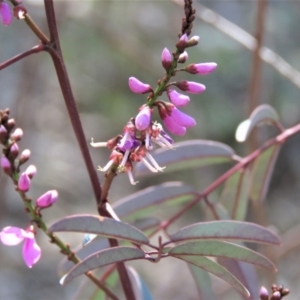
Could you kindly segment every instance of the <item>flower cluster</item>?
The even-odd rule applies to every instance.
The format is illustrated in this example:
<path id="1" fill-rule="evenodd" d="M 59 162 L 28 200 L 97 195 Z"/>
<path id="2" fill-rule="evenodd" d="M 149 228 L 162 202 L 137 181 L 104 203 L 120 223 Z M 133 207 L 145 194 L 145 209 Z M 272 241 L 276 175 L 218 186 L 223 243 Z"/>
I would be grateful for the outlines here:
<path id="1" fill-rule="evenodd" d="M 186 129 L 196 125 L 196 121 L 190 116 L 179 110 L 178 107 L 182 107 L 188 104 L 190 100 L 188 96 L 180 93 L 173 88 L 176 87 L 180 90 L 194 94 L 202 93 L 205 89 L 204 85 L 196 82 L 184 81 L 186 80 L 169 83 L 170 78 L 176 75 L 176 72 L 183 71 L 193 74 L 198 74 L 203 75 L 211 73 L 217 66 L 215 63 L 207 63 L 191 64 L 182 68 L 177 68 L 177 64 L 186 62 L 188 55 L 185 49 L 188 47 L 194 46 L 198 43 L 199 37 L 188 38 L 187 34 L 183 34 L 176 45 L 177 51 L 172 54 L 167 48 L 164 49 L 161 56 L 162 65 L 166 71 L 165 77 L 158 82 L 158 86 L 155 90 L 148 84 L 142 82 L 134 77 L 130 77 L 128 83 L 132 92 L 140 94 L 148 94 L 147 103 L 141 107 L 136 117 L 128 122 L 124 129 L 122 134 L 106 142 L 94 143 L 93 138 L 90 146 L 97 147 L 108 147 L 111 151 L 110 159 L 104 168 L 99 167 L 98 170 L 106 172 L 114 165 L 121 172 L 126 172 L 132 184 L 136 184 L 133 178 L 132 171 L 134 162 L 142 162 L 151 172 L 161 172 L 164 168 L 160 166 L 149 152 L 155 147 L 160 147 L 172 149 L 173 140 L 164 130 L 161 124 L 153 121 L 152 116 L 154 108 L 157 107 L 159 115 L 168 131 L 176 135 L 185 135 Z M 165 91 L 170 102 L 166 102 L 158 99 Z"/>
<path id="2" fill-rule="evenodd" d="M 270 296 L 268 290 L 263 286 L 261 287 L 259 295 L 261 300 L 279 300 L 286 296 L 290 293 L 290 291 L 282 286 L 278 286 L 274 284 L 273 284 L 271 288 L 272 291 Z"/>
<path id="3" fill-rule="evenodd" d="M 13 131 L 15 124 L 15 120 L 9 117 L 9 109 L 4 110 L 0 110 L 0 143 L 4 146 L 1 161 L 1 166 L 4 172 L 9 176 L 10 176 L 16 185 L 16 190 L 18 190 L 24 201 L 31 203 L 30 199 L 26 197 L 25 193 L 29 191 L 31 185 L 31 181 L 36 174 L 37 170 L 34 165 L 29 165 L 24 172 L 20 171 L 21 166 L 30 159 L 30 150 L 26 149 L 19 154 L 19 149 L 18 142 L 22 139 L 23 135 L 22 129 L 18 128 Z M 41 255 L 41 250 L 35 240 L 35 233 L 34 226 L 32 224 L 26 229 L 15 227 L 5 227 L 0 233 L 0 240 L 3 244 L 11 246 L 16 245 L 24 241 L 23 250 L 23 257 L 27 266 L 30 267 L 38 261 Z M 49 207 L 57 201 L 58 195 L 57 190 L 50 190 L 39 197 L 36 201 L 35 208 L 32 208 L 36 215 L 40 215 L 40 210 Z"/>

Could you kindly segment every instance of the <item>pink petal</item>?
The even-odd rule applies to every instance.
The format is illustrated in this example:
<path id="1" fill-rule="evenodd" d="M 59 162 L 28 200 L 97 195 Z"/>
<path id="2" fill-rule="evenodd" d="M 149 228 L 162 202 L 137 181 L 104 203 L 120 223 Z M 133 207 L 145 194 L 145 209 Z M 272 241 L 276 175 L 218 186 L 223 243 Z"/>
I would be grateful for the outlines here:
<path id="1" fill-rule="evenodd" d="M 35 240 L 35 238 L 26 238 L 23 247 L 23 258 L 27 266 L 30 268 L 40 259 L 41 255 L 41 249 L 38 245 Z"/>
<path id="2" fill-rule="evenodd" d="M 8 227 L 3 228 L 1 232 L 0 233 L 0 238 L 1 242 L 5 245 L 11 246 L 16 245 L 22 242 L 26 236 L 26 232 L 22 229 L 21 228 L 8 226 Z"/>
<path id="3" fill-rule="evenodd" d="M 130 77 L 128 83 L 130 88 L 132 92 L 137 93 L 143 94 L 152 91 L 152 89 L 150 85 L 149 84 L 145 84 L 134 77 Z"/>
<path id="4" fill-rule="evenodd" d="M 141 131 L 146 129 L 149 125 L 151 121 L 151 109 L 147 106 L 145 106 L 139 113 L 136 118 L 135 121 L 135 125 L 137 129 Z"/>
<path id="5" fill-rule="evenodd" d="M 163 53 L 162 51 L 161 59 L 163 67 L 166 69 L 167 72 L 169 70 L 172 64 L 173 57 L 170 52 L 167 48 L 164 48 Z"/>
<path id="6" fill-rule="evenodd" d="M 8 4 L 3 2 L 0 2 L 0 17 L 3 24 L 7 26 L 11 23 L 12 19 L 12 14 L 10 10 L 10 8 Z"/>
<path id="7" fill-rule="evenodd" d="M 188 104 L 190 100 L 190 98 L 188 96 L 181 94 L 174 90 L 170 89 L 167 92 L 169 100 L 176 106 L 184 106 Z"/>
<path id="8" fill-rule="evenodd" d="M 38 207 L 42 207 L 43 208 L 48 207 L 52 205 L 57 201 L 58 195 L 57 191 L 55 190 L 51 190 L 45 193 L 37 199 L 36 203 Z"/>
<path id="9" fill-rule="evenodd" d="M 198 64 L 191 64 L 186 67 L 186 70 L 191 73 L 193 74 L 197 74 L 204 75 L 208 74 L 212 72 L 216 69 L 217 65 L 216 63 L 200 63 Z"/>
<path id="10" fill-rule="evenodd" d="M 31 182 L 30 183 L 30 179 L 29 176 L 25 173 L 27 172 L 23 172 L 20 176 L 19 180 L 18 181 L 18 187 L 21 191 L 26 192 L 29 190 Z"/>
<path id="11" fill-rule="evenodd" d="M 171 118 L 172 116 L 173 121 L 179 125 L 180 126 L 187 127 L 191 127 L 196 125 L 196 123 L 195 119 L 188 115 L 182 112 L 175 107 L 174 107 L 172 111 Z"/>
<path id="12" fill-rule="evenodd" d="M 186 128 L 179 125 L 169 116 L 166 116 L 163 120 L 164 123 L 167 129 L 172 133 L 176 135 L 184 135 L 186 132 Z"/>

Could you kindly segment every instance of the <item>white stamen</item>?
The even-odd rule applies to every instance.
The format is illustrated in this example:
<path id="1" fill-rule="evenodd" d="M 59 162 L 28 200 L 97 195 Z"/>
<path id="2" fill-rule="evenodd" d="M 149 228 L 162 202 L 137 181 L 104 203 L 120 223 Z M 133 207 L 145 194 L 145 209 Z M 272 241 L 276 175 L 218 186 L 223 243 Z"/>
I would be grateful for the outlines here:
<path id="1" fill-rule="evenodd" d="M 150 134 L 148 131 L 146 134 L 145 145 L 146 149 L 149 149 L 150 143 Z"/>
<path id="2" fill-rule="evenodd" d="M 166 139 L 161 136 L 159 136 L 159 138 L 152 139 L 152 141 L 153 141 L 163 148 L 174 149 L 175 149 L 172 144 L 167 141 Z"/>
<path id="3" fill-rule="evenodd" d="M 93 147 L 106 147 L 107 146 L 107 142 L 102 142 L 94 143 L 93 137 L 92 139 L 91 137 L 91 141 L 90 145 Z"/>
<path id="4" fill-rule="evenodd" d="M 136 185 L 138 182 L 137 180 L 135 183 L 132 172 L 129 170 L 127 172 L 130 182 L 132 185 Z"/>
<path id="5" fill-rule="evenodd" d="M 165 169 L 165 167 L 160 167 L 152 156 L 151 154 L 147 153 L 146 154 L 147 157 L 154 166 L 158 171 L 163 172 L 163 169 Z"/>
<path id="6" fill-rule="evenodd" d="M 145 158 L 142 158 L 142 160 L 146 167 L 151 171 L 156 173 L 157 171 L 158 173 L 158 170 L 152 166 L 151 165 Z"/>
<path id="7" fill-rule="evenodd" d="M 114 162 L 115 161 L 111 160 L 102 168 L 99 166 L 98 165 L 98 170 L 104 172 L 105 172 L 111 167 Z"/>
<path id="8" fill-rule="evenodd" d="M 130 153 L 130 150 L 126 150 L 120 165 L 118 166 L 121 167 L 125 166 L 125 164 L 127 161 L 128 157 Z"/>

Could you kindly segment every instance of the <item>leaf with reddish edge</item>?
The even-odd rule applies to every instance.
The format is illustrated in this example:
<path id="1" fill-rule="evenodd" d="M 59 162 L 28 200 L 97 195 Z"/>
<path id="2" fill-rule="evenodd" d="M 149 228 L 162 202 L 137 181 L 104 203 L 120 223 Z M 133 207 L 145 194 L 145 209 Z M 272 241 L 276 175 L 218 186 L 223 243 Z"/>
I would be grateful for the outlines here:
<path id="1" fill-rule="evenodd" d="M 157 209 L 159 205 L 164 203 L 170 205 L 193 201 L 196 197 L 196 192 L 194 188 L 181 182 L 168 182 L 163 184 L 150 187 L 130 195 L 116 202 L 113 206 L 114 210 L 119 217 L 123 220 L 129 221 L 133 221 L 146 215 L 147 217 L 152 212 Z"/>
<path id="2" fill-rule="evenodd" d="M 251 172 L 250 189 L 250 200 L 257 202 L 262 202 L 266 196 L 268 191 L 271 178 L 278 155 L 280 149 L 280 145 L 274 145 L 261 153 L 255 160 L 253 164 Z"/>
<path id="3" fill-rule="evenodd" d="M 263 123 L 276 123 L 279 121 L 279 117 L 277 113 L 274 108 L 269 105 L 265 104 L 257 107 L 252 113 L 248 119 L 239 124 L 239 125 L 236 131 L 236 140 L 239 142 L 244 142 L 249 136 L 253 129 L 254 128 L 259 125 Z"/>
<path id="4" fill-rule="evenodd" d="M 248 201 L 250 174 L 248 170 L 242 170 L 236 172 L 226 180 L 219 202 L 224 206 L 231 215 L 231 219 L 236 220 L 242 221 L 245 219 L 247 211 Z"/>
<path id="5" fill-rule="evenodd" d="M 277 235 L 271 231 L 259 225 L 253 223 L 236 221 L 231 221 L 228 220 L 224 221 L 216 221 L 196 223 L 183 228 L 178 231 L 170 236 L 170 242 L 178 242 L 192 240 L 199 240 L 206 239 L 215 240 L 219 239 L 226 240 L 235 240 L 251 242 L 260 243 L 276 244 L 280 244 L 280 241 Z"/>
<path id="6" fill-rule="evenodd" d="M 61 279 L 60 283 L 64 285 L 69 282 L 76 277 L 94 269 L 102 267 L 111 264 L 123 261 L 141 259 L 145 257 L 145 253 L 141 250 L 133 247 L 114 247 L 108 249 L 102 250 L 91 255 L 73 267 L 68 274 Z"/>
<path id="7" fill-rule="evenodd" d="M 227 270 L 223 267 L 217 263 L 210 259 L 206 257 L 202 257 L 190 255 L 182 255 L 180 256 L 176 256 L 176 258 L 183 260 L 196 266 L 210 273 L 211 273 L 227 282 L 228 283 L 241 293 L 246 296 L 250 296 L 248 291 L 240 281 Z"/>
<path id="8" fill-rule="evenodd" d="M 234 150 L 225 144 L 218 142 L 206 140 L 191 140 L 187 141 L 174 143 L 175 150 L 171 151 L 168 149 L 160 148 L 150 153 L 159 165 L 163 167 L 165 166 L 164 173 L 187 169 L 196 168 L 208 165 L 220 163 L 229 162 L 233 160 L 235 155 Z M 139 176 L 150 175 L 151 171 L 142 163 L 138 163 L 135 167 L 136 175 Z"/>
<path id="9" fill-rule="evenodd" d="M 169 255 L 173 256 L 188 255 L 204 256 L 217 257 L 223 257 L 243 261 L 269 269 L 276 271 L 276 268 L 274 264 L 261 254 L 239 245 L 227 242 L 215 241 L 195 241 L 181 244 L 174 247 L 169 251 Z"/>
<path id="10" fill-rule="evenodd" d="M 203 300 L 207 299 L 212 300 L 217 300 L 216 295 L 213 290 L 212 287 L 211 277 L 210 277 L 208 272 L 188 262 L 188 266 L 193 277 L 197 288 L 199 297 L 198 298 Z"/>
<path id="11" fill-rule="evenodd" d="M 118 221 L 113 219 L 100 216 L 96 215 L 90 215 L 85 214 L 81 215 L 77 215 L 69 216 L 57 221 L 48 228 L 48 232 L 76 232 L 93 233 L 99 235 L 103 237 L 119 239 L 127 240 L 128 241 L 139 244 L 148 244 L 149 242 L 148 238 L 139 230 L 129 224 Z"/>
<path id="12" fill-rule="evenodd" d="M 257 300 L 259 296 L 258 295 L 260 287 L 259 281 L 257 275 L 257 273 L 254 266 L 250 264 L 243 262 L 230 259 L 222 258 L 217 258 L 217 262 L 224 267 L 232 274 L 241 281 L 242 284 L 248 289 L 250 293 L 250 297 L 243 296 L 243 300 Z"/>

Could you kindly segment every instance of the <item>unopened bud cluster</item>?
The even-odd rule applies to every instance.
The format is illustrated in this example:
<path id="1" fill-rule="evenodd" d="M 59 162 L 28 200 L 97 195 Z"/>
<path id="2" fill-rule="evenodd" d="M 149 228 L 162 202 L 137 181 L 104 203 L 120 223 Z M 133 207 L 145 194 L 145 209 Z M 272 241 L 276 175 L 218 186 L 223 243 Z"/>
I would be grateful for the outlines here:
<path id="1" fill-rule="evenodd" d="M 282 299 L 290 293 L 290 291 L 282 286 L 278 286 L 274 284 L 273 284 L 271 288 L 272 291 L 269 296 L 269 294 L 268 290 L 263 286 L 261 287 L 259 296 L 261 300 L 278 300 Z"/>
<path id="2" fill-rule="evenodd" d="M 107 146 L 111 151 L 110 160 L 103 168 L 99 167 L 98 170 L 106 172 L 114 165 L 120 172 L 126 172 L 132 184 L 136 184 L 132 176 L 133 163 L 137 162 L 141 162 L 152 172 L 162 172 L 164 167 L 160 167 L 149 152 L 156 147 L 160 147 L 172 149 L 173 140 L 165 131 L 160 123 L 152 120 L 153 109 L 157 108 L 159 115 L 168 131 L 176 135 L 185 135 L 186 129 L 196 125 L 195 119 L 179 110 L 178 107 L 186 106 L 190 101 L 189 96 L 178 92 L 176 88 L 182 91 L 193 94 L 198 94 L 204 92 L 206 88 L 203 84 L 191 81 L 182 80 L 173 82 L 169 82 L 171 77 L 175 76 L 177 72 L 182 71 L 192 74 L 206 75 L 210 73 L 217 67 L 217 63 L 208 63 L 190 64 L 182 68 L 177 68 L 178 63 L 185 63 L 188 58 L 186 48 L 198 45 L 199 37 L 196 36 L 189 39 L 187 34 L 183 34 L 176 44 L 177 51 L 172 53 L 166 48 L 162 51 L 161 58 L 162 65 L 166 72 L 162 80 L 158 80 L 158 87 L 155 89 L 148 84 L 141 81 L 134 77 L 130 77 L 128 83 L 132 92 L 139 94 L 149 94 L 146 103 L 140 107 L 139 111 L 135 118 L 131 119 L 124 128 L 122 134 L 106 142 L 95 143 L 92 139 L 91 146 L 96 147 Z M 169 100 L 168 102 L 158 99 L 165 92 Z"/>

